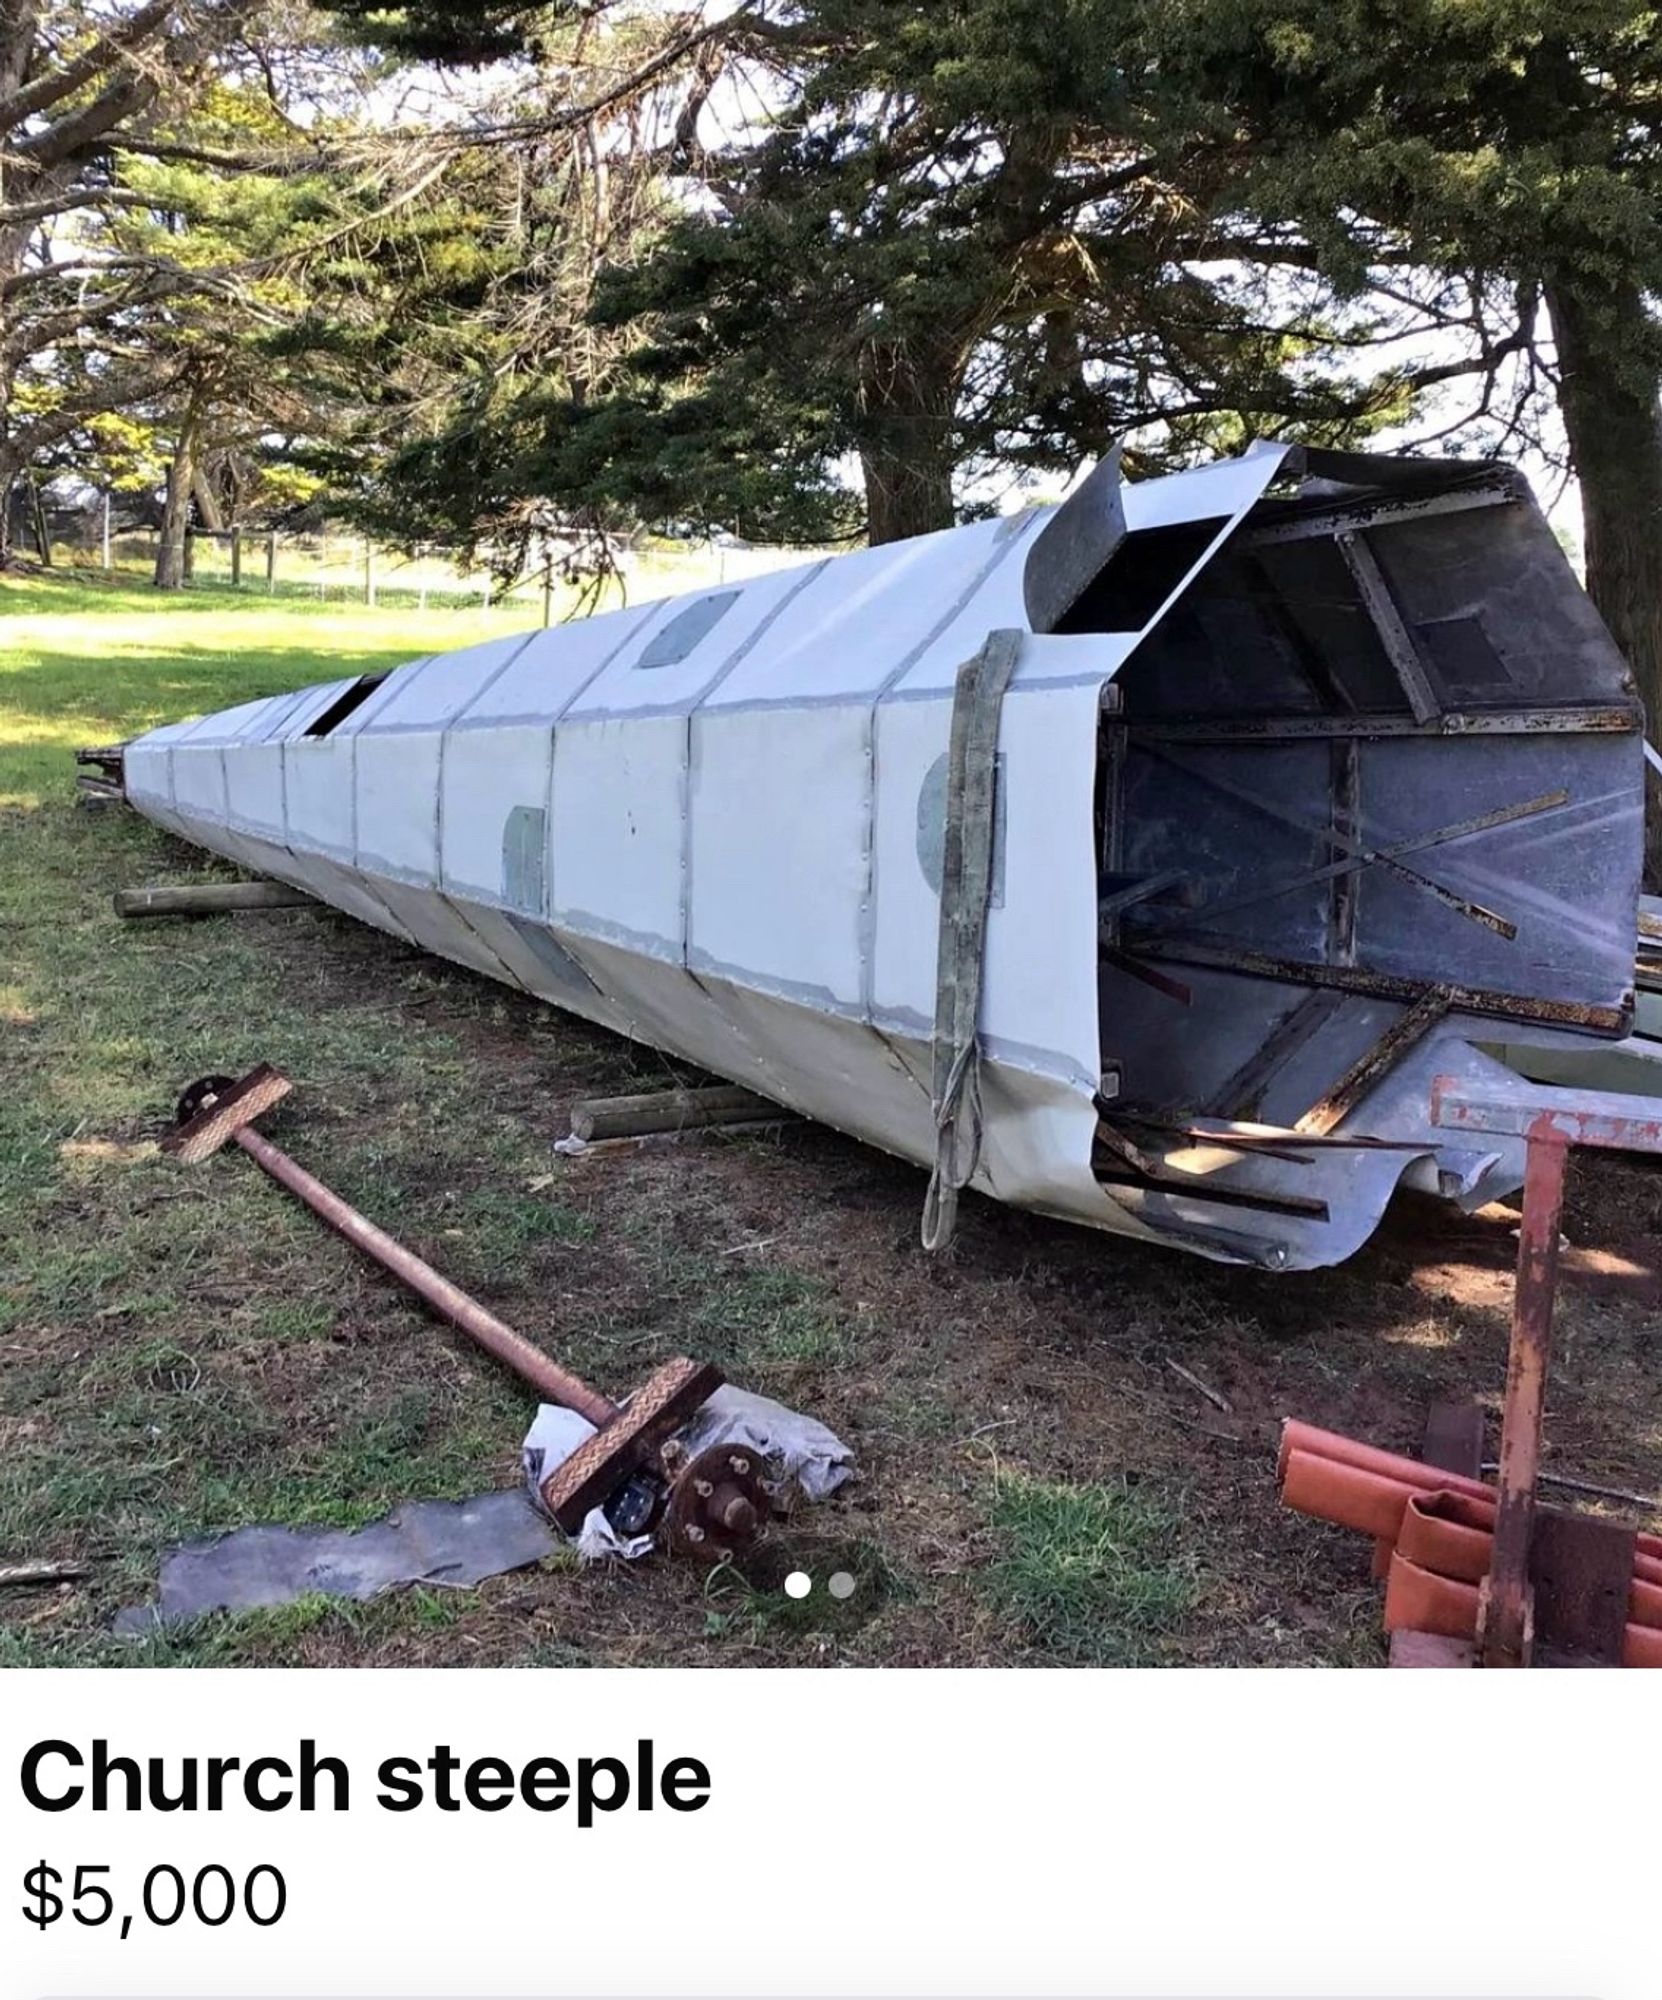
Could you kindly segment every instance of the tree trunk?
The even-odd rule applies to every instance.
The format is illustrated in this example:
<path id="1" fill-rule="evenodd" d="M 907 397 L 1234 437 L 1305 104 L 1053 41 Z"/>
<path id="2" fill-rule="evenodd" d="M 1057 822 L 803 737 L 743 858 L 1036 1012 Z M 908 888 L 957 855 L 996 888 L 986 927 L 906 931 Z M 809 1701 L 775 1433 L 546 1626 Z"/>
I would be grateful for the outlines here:
<path id="1" fill-rule="evenodd" d="M 198 399 L 192 395 L 181 417 L 175 452 L 170 465 L 154 582 L 157 589 L 182 590 L 187 572 L 187 542 L 196 472 L 200 410 Z"/>
<path id="2" fill-rule="evenodd" d="M 216 533 L 221 532 L 227 527 L 224 512 L 211 481 L 199 459 L 194 473 L 192 489 L 203 528 Z"/>
<path id="3" fill-rule="evenodd" d="M 1559 359 L 1560 407 L 1581 489 L 1588 591 L 1630 666 L 1645 705 L 1652 741 L 1662 732 L 1662 416 L 1656 372 L 1641 359 L 1642 344 L 1633 337 L 1646 318 L 1646 303 L 1635 290 L 1591 290 L 1563 281 L 1548 285 L 1546 297 Z M 1652 776 L 1647 817 L 1647 882 L 1662 887 L 1662 791 Z"/>
<path id="4" fill-rule="evenodd" d="M 43 568 L 50 568 L 52 560 L 50 534 L 43 500 L 38 481 L 31 479 L 28 486 L 31 527 L 38 559 Z"/>
<path id="5" fill-rule="evenodd" d="M 861 461 L 868 517 L 868 540 L 875 546 L 950 527 L 954 524 L 952 481 L 957 372 L 949 366 L 910 350 L 873 346 L 864 357 Z"/>
<path id="6" fill-rule="evenodd" d="M 0 571 L 11 565 L 18 528 L 22 492 L 22 481 L 12 455 L 0 447 Z"/>

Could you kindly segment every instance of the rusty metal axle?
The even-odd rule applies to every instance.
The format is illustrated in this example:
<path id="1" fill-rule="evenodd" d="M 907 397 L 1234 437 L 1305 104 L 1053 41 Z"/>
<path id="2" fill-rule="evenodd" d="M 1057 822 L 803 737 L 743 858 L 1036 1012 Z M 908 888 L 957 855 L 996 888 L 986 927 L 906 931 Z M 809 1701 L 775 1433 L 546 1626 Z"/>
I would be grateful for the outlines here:
<path id="1" fill-rule="evenodd" d="M 724 1379 L 712 1365 L 678 1357 L 663 1365 L 621 1406 L 552 1359 L 320 1181 L 254 1128 L 254 1121 L 291 1091 L 290 1081 L 269 1065 L 261 1065 L 239 1081 L 211 1075 L 190 1087 L 180 1100 L 178 1121 L 163 1147 L 186 1164 L 196 1164 L 233 1141 L 270 1177 L 302 1201 L 327 1224 L 528 1384 L 542 1399 L 576 1411 L 595 1427 L 595 1435 L 550 1474 L 542 1489 L 545 1506 L 563 1531 L 574 1534 L 591 1508 L 602 1505 L 641 1472 L 657 1480 L 659 1451 Z M 763 1512 L 724 1523 L 728 1542 L 748 1541 L 761 1526 Z"/>

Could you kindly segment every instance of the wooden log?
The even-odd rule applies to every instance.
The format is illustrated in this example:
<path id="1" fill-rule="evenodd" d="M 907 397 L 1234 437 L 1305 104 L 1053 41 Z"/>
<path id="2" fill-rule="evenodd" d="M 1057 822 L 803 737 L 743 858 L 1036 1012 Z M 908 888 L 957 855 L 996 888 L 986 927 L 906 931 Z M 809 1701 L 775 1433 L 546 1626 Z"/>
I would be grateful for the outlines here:
<path id="1" fill-rule="evenodd" d="M 262 880 L 243 883 L 207 883 L 118 890 L 113 897 L 115 913 L 125 918 L 205 915 L 310 905 L 315 899 L 305 892 L 282 882 Z"/>
<path id="2" fill-rule="evenodd" d="M 14 1564 L 0 1565 L 0 1586 L 38 1586 L 77 1580 L 91 1574 L 89 1565 L 75 1562 L 28 1561 Z"/>
<path id="3" fill-rule="evenodd" d="M 793 1115 L 767 1099 L 737 1086 L 716 1086 L 698 1089 L 678 1089 L 581 1101 L 572 1107 L 571 1136 L 584 1142 L 783 1119 Z"/>

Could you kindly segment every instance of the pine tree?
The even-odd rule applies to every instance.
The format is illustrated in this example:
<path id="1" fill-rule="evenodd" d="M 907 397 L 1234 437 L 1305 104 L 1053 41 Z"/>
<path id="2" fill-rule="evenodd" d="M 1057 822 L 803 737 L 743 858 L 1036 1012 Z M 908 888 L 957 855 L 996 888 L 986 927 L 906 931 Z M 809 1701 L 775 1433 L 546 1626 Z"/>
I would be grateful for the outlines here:
<path id="1" fill-rule="evenodd" d="M 1115 0 L 807 0 L 780 22 L 740 17 L 728 36 L 726 99 L 766 97 L 774 109 L 723 144 L 686 141 L 671 165 L 695 178 L 701 194 L 646 255 L 602 284 L 596 316 L 644 335 L 627 383 L 601 404 L 547 413 L 543 486 L 599 478 L 616 502 L 772 535 L 864 528 L 876 542 L 946 526 L 1015 475 L 1061 475 L 1130 433 L 1132 469 L 1154 470 L 1253 429 L 1334 438 L 1402 417 L 1407 401 L 1399 378 L 1376 384 L 1345 367 L 1329 344 L 1338 329 L 1323 299 L 1269 292 L 1210 235 L 1211 157 L 1167 145 L 1166 92 L 1156 65 L 1131 58 L 1136 10 Z M 851 495 L 845 469 L 856 465 L 863 507 Z"/>

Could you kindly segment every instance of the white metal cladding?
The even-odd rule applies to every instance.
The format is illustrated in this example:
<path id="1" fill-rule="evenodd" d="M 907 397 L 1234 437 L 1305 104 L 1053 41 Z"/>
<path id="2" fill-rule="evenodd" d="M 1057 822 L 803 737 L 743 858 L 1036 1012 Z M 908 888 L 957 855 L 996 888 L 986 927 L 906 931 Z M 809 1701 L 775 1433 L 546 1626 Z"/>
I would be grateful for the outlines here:
<path id="1" fill-rule="evenodd" d="M 1022 563 L 1043 514 L 1027 514 L 788 570 L 418 662 L 394 672 L 326 737 L 306 733 L 352 685 L 339 681 L 152 733 L 127 749 L 128 796 L 157 821 L 248 866 L 295 882 L 367 921 L 685 1057 L 921 1162 L 934 1143 L 928 1079 L 938 901 L 921 807 L 946 750 L 955 670 L 994 625 L 1022 626 Z M 1096 701 L 1135 635 L 1029 640 L 1008 698 L 1001 747 L 1000 887 L 988 936 L 984 1014 L 989 1130 L 978 1181 L 991 1193 L 1144 1234 L 1100 1192 L 1088 1166 L 1098 1065 L 1091 825 Z M 1257 499 L 1281 458 L 1272 451 L 1129 493 L 1129 518 L 1241 514 Z"/>
<path id="2" fill-rule="evenodd" d="M 947 750 L 957 672 L 997 628 L 1026 633 L 1000 719 L 993 885 L 979 1009 L 984 1140 L 973 1185 L 1007 1201 L 1111 1230 L 1292 1268 L 1337 1261 L 1365 1240 L 1399 1179 L 1490 1191 L 1495 1161 L 1458 1155 L 1429 1128 L 1423 1069 L 1487 1063 L 1453 1021 L 1389 1081 L 1390 1147 L 1320 1156 L 1327 1215 L 1228 1213 L 1166 1193 L 1153 1207 L 1104 1190 L 1093 1168 L 1104 1033 L 1096 816 L 1103 689 L 1264 496 L 1288 454 L 1262 446 L 1235 460 L 1123 489 L 1125 530 L 1186 529 L 1185 558 L 1131 631 L 1031 632 L 1023 576 L 1047 512 L 982 523 L 413 662 L 370 687 L 342 680 L 151 732 L 126 748 L 127 796 L 159 824 L 249 867 L 298 884 L 365 921 L 753 1088 L 925 1165 L 935 1152 L 931 1073 Z M 1212 1065 L 1230 1069 L 1281 1019 L 1286 990 L 1186 970 Z M 1115 1022 L 1152 1045 L 1184 1039 L 1145 988 L 1116 996 Z M 1307 1190 L 1310 1175 L 1280 1159 L 1230 1157 L 1231 1179 L 1271 1196 Z M 1361 1048 L 1393 1009 L 1350 1001 L 1342 1030 Z M 1399 917 L 1407 932 L 1426 917 L 1410 896 Z M 1388 742 L 1369 752 L 1385 769 L 1400 750 Z"/>

